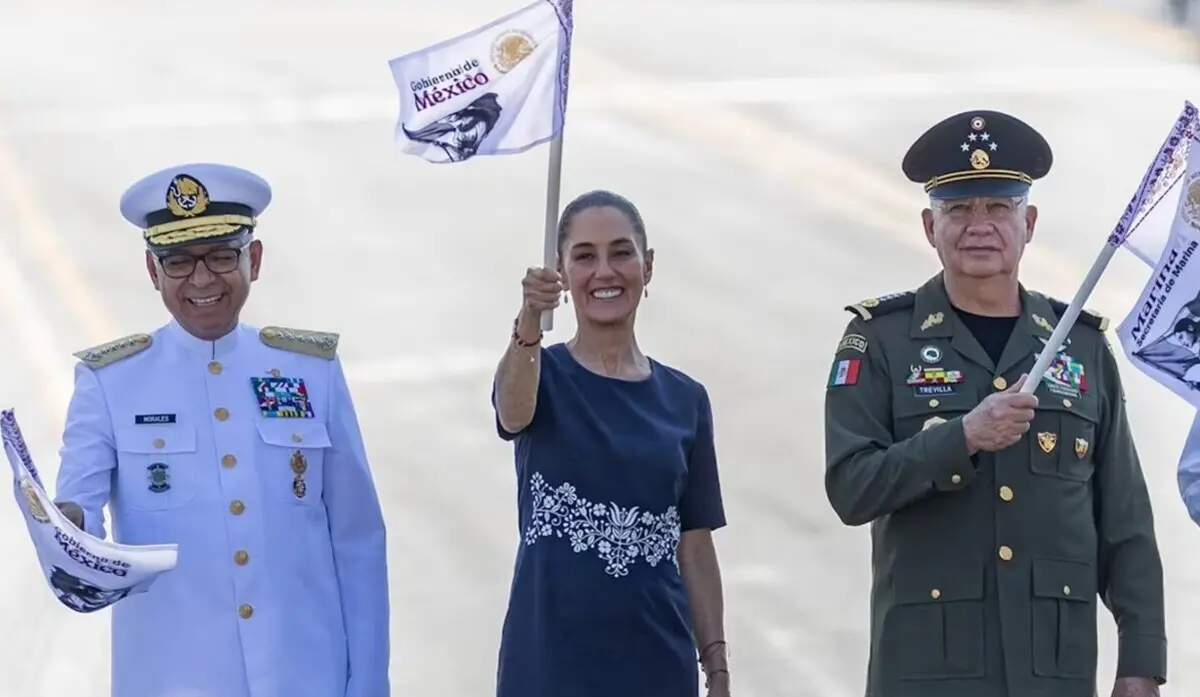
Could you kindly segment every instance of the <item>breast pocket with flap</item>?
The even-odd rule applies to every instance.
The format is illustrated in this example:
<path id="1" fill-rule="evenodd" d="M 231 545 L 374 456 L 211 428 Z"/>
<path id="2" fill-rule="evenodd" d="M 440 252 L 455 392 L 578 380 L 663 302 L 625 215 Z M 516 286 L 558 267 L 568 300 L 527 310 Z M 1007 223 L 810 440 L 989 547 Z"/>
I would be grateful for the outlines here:
<path id="1" fill-rule="evenodd" d="M 958 384 L 959 392 L 931 397 L 914 395 L 911 387 L 897 387 L 893 402 L 893 434 L 897 442 L 910 438 L 924 430 L 965 415 L 977 406 L 978 400 L 973 390 Z"/>
<path id="2" fill-rule="evenodd" d="M 1086 483 L 1092 478 L 1094 471 L 1094 452 L 1099 420 L 1093 399 L 1063 400 L 1042 398 L 1029 432 L 1030 466 L 1033 474 Z"/>
<path id="3" fill-rule="evenodd" d="M 118 460 L 116 497 L 122 505 L 134 510 L 147 511 L 160 511 L 178 508 L 190 502 L 196 495 L 197 441 L 195 427 L 185 424 L 117 426 L 114 431 Z"/>
<path id="4" fill-rule="evenodd" d="M 255 463 L 263 486 L 269 496 L 279 501 L 302 505 L 320 505 L 322 501 L 325 457 L 332 445 L 325 422 L 309 419 L 260 419 L 256 425 L 261 439 Z"/>

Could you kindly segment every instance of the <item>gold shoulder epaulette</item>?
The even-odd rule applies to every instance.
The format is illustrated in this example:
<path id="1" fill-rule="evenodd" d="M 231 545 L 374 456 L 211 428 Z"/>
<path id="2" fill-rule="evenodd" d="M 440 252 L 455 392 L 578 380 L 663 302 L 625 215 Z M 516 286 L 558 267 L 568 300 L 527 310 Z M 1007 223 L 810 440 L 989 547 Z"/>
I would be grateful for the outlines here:
<path id="1" fill-rule="evenodd" d="M 152 337 L 147 334 L 134 334 L 72 354 L 94 370 L 101 368 L 137 354 L 149 348 L 152 344 Z"/>
<path id="2" fill-rule="evenodd" d="M 274 348 L 331 360 L 336 356 L 339 334 L 273 326 L 263 327 L 259 334 L 260 340 L 265 344 Z"/>
<path id="3" fill-rule="evenodd" d="M 866 299 L 856 304 L 848 305 L 843 309 L 858 314 L 864 321 L 898 311 L 912 308 L 915 304 L 916 293 L 912 290 L 907 292 L 897 293 Z"/>
<path id="4" fill-rule="evenodd" d="M 1093 328 L 1101 332 L 1106 332 L 1109 326 L 1109 319 L 1104 316 L 1085 308 L 1080 312 L 1077 322 Z M 1063 301 L 1050 297 L 1046 297 L 1056 315 L 1056 319 L 1062 317 L 1069 305 Z"/>

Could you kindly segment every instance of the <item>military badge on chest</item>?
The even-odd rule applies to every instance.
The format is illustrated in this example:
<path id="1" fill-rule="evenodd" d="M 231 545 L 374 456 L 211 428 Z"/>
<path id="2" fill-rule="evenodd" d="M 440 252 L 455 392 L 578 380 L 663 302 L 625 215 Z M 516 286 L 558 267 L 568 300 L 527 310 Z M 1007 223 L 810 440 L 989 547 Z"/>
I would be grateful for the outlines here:
<path id="1" fill-rule="evenodd" d="M 269 377 L 252 377 L 251 380 L 261 415 L 267 418 L 295 418 L 308 419 L 316 417 L 303 378 L 282 377 L 279 370 L 273 369 L 269 373 Z M 293 474 L 291 487 L 293 495 L 299 500 L 307 496 L 307 482 L 305 478 L 308 468 L 307 458 L 302 450 L 295 450 L 290 457 L 290 468 Z M 295 435 L 293 439 L 299 441 L 299 435 Z"/>
<path id="2" fill-rule="evenodd" d="M 304 477 L 307 470 L 307 461 L 304 455 L 300 450 L 296 450 L 291 457 L 291 469 L 293 473 L 292 492 L 296 498 L 301 499 L 305 497 L 307 492 L 307 484 Z"/>
<path id="3" fill-rule="evenodd" d="M 1067 353 L 1065 344 L 1059 348 L 1042 379 L 1043 383 L 1050 392 L 1063 397 L 1078 398 L 1087 390 L 1086 376 L 1084 366 Z M 1034 358 L 1036 362 L 1036 353 Z"/>
<path id="4" fill-rule="evenodd" d="M 299 378 L 272 376 L 270 377 L 252 377 L 251 381 L 261 414 L 269 418 L 314 418 L 314 413 L 304 380 Z"/>
<path id="5" fill-rule="evenodd" d="M 163 493 L 171 489 L 168 464 L 162 463 L 154 463 L 147 466 L 148 475 L 148 490 L 155 493 Z"/>
<path id="6" fill-rule="evenodd" d="M 938 347 L 931 345 L 926 345 L 920 349 L 920 357 L 923 363 L 932 365 L 911 365 L 906 384 L 914 389 L 914 395 L 923 397 L 947 395 L 955 393 L 956 385 L 962 382 L 963 376 L 962 372 L 957 370 L 948 370 L 937 365 L 943 357 L 942 351 Z"/>

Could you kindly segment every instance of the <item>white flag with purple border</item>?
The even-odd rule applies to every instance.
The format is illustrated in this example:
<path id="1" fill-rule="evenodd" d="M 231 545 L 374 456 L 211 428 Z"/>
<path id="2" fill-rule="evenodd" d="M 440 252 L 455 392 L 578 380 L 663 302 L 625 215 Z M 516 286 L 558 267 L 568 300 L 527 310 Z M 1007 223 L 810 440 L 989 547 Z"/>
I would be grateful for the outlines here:
<path id="1" fill-rule="evenodd" d="M 14 494 L 19 508 L 22 512 L 43 573 L 53 592 L 62 604 L 78 613 L 91 613 L 108 607 L 128 596 L 147 591 L 160 574 L 174 569 L 177 563 L 177 544 L 135 546 L 123 545 L 99 539 L 75 527 L 57 508 L 45 490 L 12 410 L 0 411 L 0 437 L 12 469 Z"/>
<path id="2" fill-rule="evenodd" d="M 499 155 L 520 153 L 555 138 L 563 128 L 567 102 L 571 40 L 573 32 L 573 0 L 541 0 L 469 33 L 391 60 L 389 64 L 400 95 L 400 115 L 394 136 L 402 151 L 435 163 L 461 162 L 478 155 Z"/>
<path id="3" fill-rule="evenodd" d="M 1194 133 L 1197 110 L 1190 102 L 1185 102 L 1155 160 L 1146 173 L 1137 192 L 1109 243 L 1115 242 L 1153 268 L 1158 264 L 1171 237 L 1181 189 L 1177 187 L 1185 173 L 1194 141 L 1188 134 Z M 1131 237 L 1134 229 L 1139 231 L 1136 237 Z"/>
<path id="4" fill-rule="evenodd" d="M 1158 252 L 1153 271 L 1140 295 L 1116 331 L 1127 358 L 1134 366 L 1193 405 L 1200 406 L 1200 149 L 1196 148 L 1199 125 L 1196 109 L 1189 103 L 1177 123 L 1159 160 L 1160 183 L 1157 189 L 1160 205 L 1173 199 L 1175 206 L 1158 205 L 1172 214 L 1165 221 L 1165 231 L 1148 228 L 1139 233 L 1139 237 L 1149 232 L 1166 240 Z M 1165 192 L 1175 189 L 1177 184 L 1179 193 L 1172 197 L 1165 196 Z M 1147 211 L 1155 207 L 1147 204 Z"/>

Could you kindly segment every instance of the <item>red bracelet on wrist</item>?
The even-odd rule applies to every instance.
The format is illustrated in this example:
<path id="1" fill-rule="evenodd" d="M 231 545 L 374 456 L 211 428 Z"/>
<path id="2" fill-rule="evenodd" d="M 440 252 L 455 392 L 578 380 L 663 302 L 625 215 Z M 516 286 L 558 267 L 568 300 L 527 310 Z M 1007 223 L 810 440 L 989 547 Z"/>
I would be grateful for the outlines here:
<path id="1" fill-rule="evenodd" d="M 530 347 L 538 345 L 542 341 L 544 334 L 540 329 L 537 338 L 532 341 L 526 341 L 518 334 L 518 320 L 514 319 L 511 338 L 513 342 L 522 347 Z"/>

